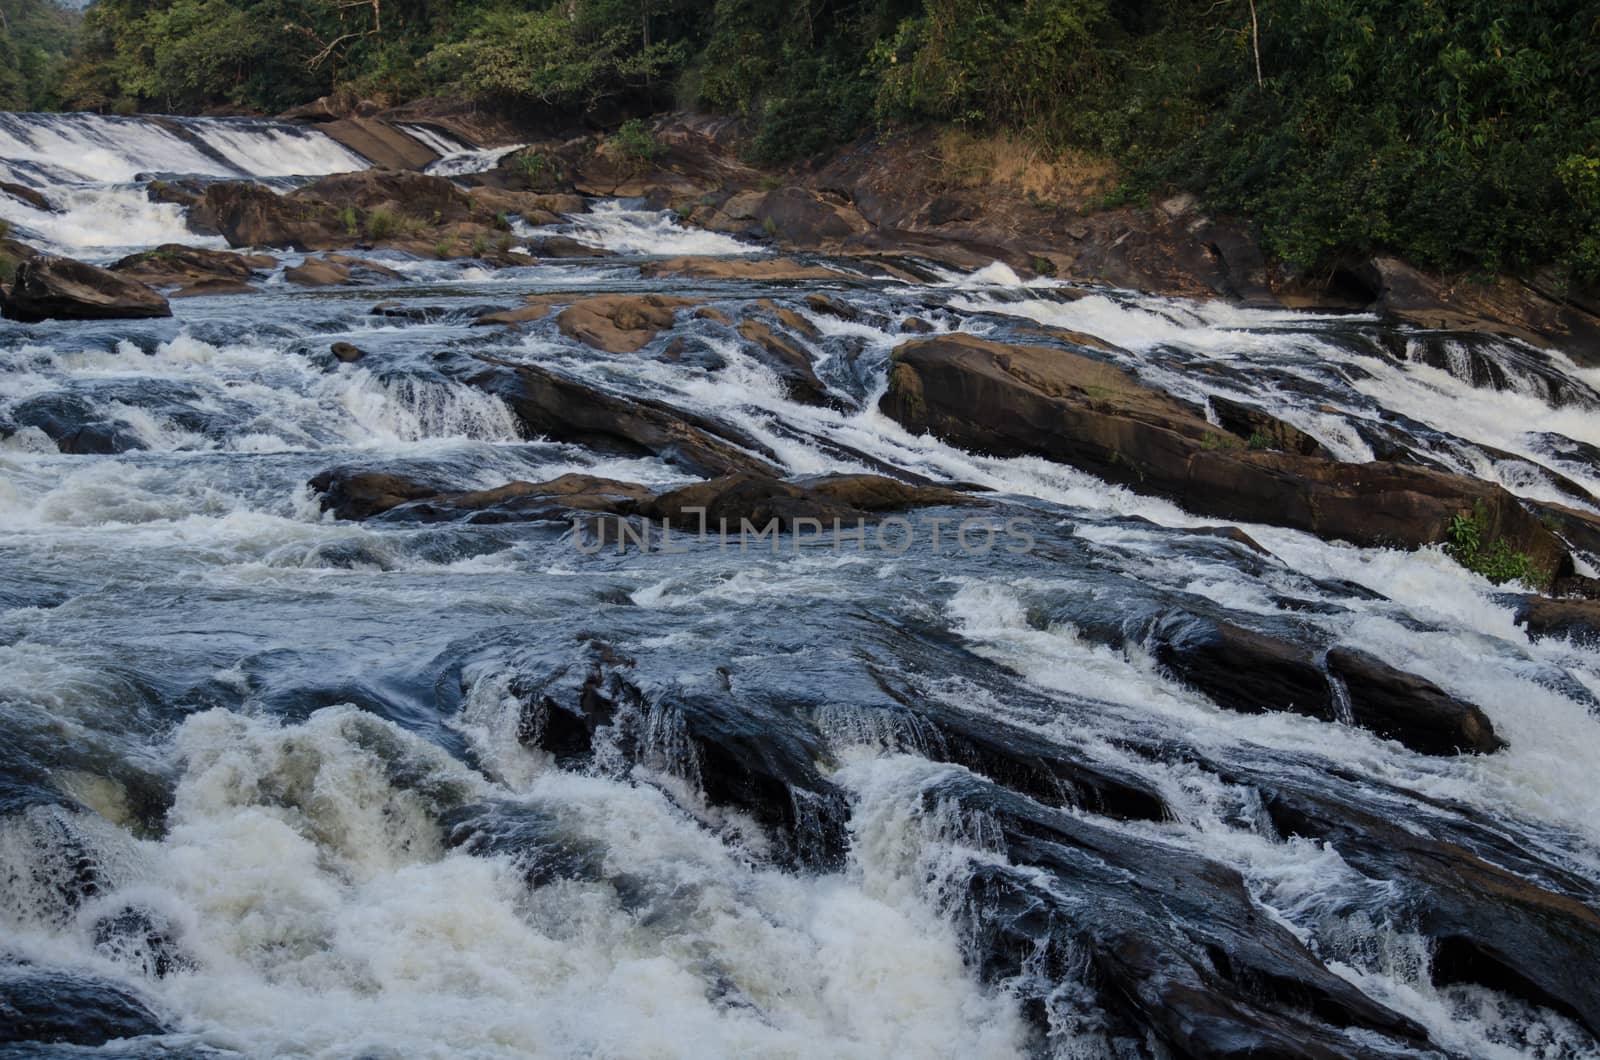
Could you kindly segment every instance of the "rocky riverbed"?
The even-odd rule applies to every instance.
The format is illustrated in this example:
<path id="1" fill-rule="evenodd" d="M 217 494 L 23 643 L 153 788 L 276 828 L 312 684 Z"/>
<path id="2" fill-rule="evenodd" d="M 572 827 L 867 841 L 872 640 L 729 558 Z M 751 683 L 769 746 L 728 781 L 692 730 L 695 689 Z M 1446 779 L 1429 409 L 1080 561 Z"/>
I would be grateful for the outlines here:
<path id="1" fill-rule="evenodd" d="M 1600 807 L 1589 761 L 1600 742 L 1600 394 L 1581 310 L 1485 284 L 1468 291 L 1374 262 L 1360 307 L 1304 309 L 1222 225 L 1174 207 L 1117 248 L 1105 225 L 1003 223 L 1013 205 L 893 198 L 873 153 L 768 187 L 700 123 L 663 127 L 664 152 L 641 162 L 592 143 L 545 144 L 549 174 L 465 139 L 394 141 L 397 127 L 6 118 L 11 230 L 0 336 L 0 856 L 0 1048 L 19 1055 L 704 1056 L 1597 1056 L 1600 1038 Z M 124 160 L 114 182 L 71 169 L 90 141 Z"/>

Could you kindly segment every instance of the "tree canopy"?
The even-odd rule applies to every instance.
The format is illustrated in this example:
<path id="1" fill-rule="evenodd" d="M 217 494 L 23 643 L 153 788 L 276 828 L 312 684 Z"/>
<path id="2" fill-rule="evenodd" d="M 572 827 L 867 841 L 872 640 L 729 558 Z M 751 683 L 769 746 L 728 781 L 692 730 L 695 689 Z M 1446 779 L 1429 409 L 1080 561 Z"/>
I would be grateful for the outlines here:
<path id="1" fill-rule="evenodd" d="M 1385 248 L 1434 266 L 1527 271 L 1550 267 L 1582 283 L 1600 280 L 1600 19 L 1596 0 L 1142 0 L 394 0 L 99 0 L 88 9 L 81 50 L 54 79 L 15 72 L 61 65 L 60 52 L 31 52 L 0 71 L 0 93 L 11 105 L 180 110 L 221 107 L 272 112 L 343 87 L 393 102 L 430 94 L 462 96 L 512 112 L 606 125 L 674 106 L 744 114 L 758 129 L 753 153 L 766 162 L 810 156 L 876 128 L 925 122 L 1021 132 L 1048 146 L 1088 149 L 1119 164 L 1125 196 L 1181 187 L 1257 223 L 1270 250 L 1302 269 Z M 0 0 L 7 9 L 52 19 L 47 0 Z M 0 48 L 32 47 L 15 29 Z"/>

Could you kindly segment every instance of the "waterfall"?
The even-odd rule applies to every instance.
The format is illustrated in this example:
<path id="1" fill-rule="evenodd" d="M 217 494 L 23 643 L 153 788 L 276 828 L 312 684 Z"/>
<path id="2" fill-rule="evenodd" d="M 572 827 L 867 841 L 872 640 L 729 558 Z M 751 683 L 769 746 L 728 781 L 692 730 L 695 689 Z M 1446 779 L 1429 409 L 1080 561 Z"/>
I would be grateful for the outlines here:
<path id="1" fill-rule="evenodd" d="M 309 177 L 367 168 L 368 161 L 315 128 L 272 120 L 221 118 L 120 117 L 90 114 L 0 113 L 0 180 L 40 191 L 51 207 L 48 211 L 0 191 L 0 216 L 11 225 L 17 237 L 48 250 L 91 259 L 111 259 L 126 251 L 165 242 L 204 243 L 186 225 L 180 205 L 151 201 L 147 192 L 152 179 L 274 179 Z"/>

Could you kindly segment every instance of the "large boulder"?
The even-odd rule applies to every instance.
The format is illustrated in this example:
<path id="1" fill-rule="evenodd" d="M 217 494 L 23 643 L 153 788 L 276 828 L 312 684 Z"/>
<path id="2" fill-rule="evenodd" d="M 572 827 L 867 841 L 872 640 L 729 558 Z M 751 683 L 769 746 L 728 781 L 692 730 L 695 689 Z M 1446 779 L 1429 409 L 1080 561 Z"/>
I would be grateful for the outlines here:
<path id="1" fill-rule="evenodd" d="M 493 216 L 493 211 L 476 203 L 467 193 L 447 179 L 404 170 L 370 169 L 329 175 L 293 192 L 288 198 L 292 200 L 330 204 L 336 207 L 353 207 L 363 211 L 384 210 L 429 221 L 435 224 L 467 220 L 477 216 Z"/>
<path id="2" fill-rule="evenodd" d="M 613 353 L 631 353 L 643 348 L 663 330 L 671 328 L 677 310 L 696 304 L 694 299 L 653 294 L 640 295 L 604 295 L 581 299 L 560 313 L 557 324 L 562 333 L 595 348 Z"/>
<path id="3" fill-rule="evenodd" d="M 461 519 L 472 523 L 566 521 L 580 512 L 661 519 L 682 530 L 715 532 L 721 521 L 736 529 L 744 519 L 760 530 L 773 520 L 787 531 L 809 518 L 827 526 L 871 520 L 884 512 L 939 505 L 968 505 L 976 502 L 969 495 L 938 487 L 913 485 L 869 473 L 821 476 L 786 481 L 767 474 L 737 473 L 659 493 L 642 485 L 573 472 L 545 482 L 516 481 L 488 489 L 460 492 L 444 491 L 398 474 L 336 467 L 319 473 L 308 483 L 321 497 L 321 508 L 345 519 L 365 519 L 387 514 L 391 519 L 427 522 Z"/>
<path id="4" fill-rule="evenodd" d="M 166 298 L 142 283 L 108 270 L 67 258 L 40 255 L 24 260 L 17 266 L 14 281 L 0 302 L 0 316 L 24 322 L 36 322 L 48 319 L 83 320 L 169 317 L 172 313 Z"/>
<path id="5" fill-rule="evenodd" d="M 163 244 L 151 250 L 139 252 L 121 259 L 108 267 L 113 271 L 153 286 L 174 285 L 188 286 L 208 281 L 246 282 L 260 272 L 274 268 L 277 261 L 268 254 L 245 254 L 174 244 Z"/>
<path id="6" fill-rule="evenodd" d="M 210 185 L 191 211 L 191 220 L 215 229 L 234 247 L 282 247 L 302 251 L 335 249 L 350 245 L 357 236 L 333 206 L 317 201 L 280 195 L 261 185 L 243 182 L 223 182 Z"/>
<path id="7" fill-rule="evenodd" d="M 1482 543 L 1520 553 L 1546 581 L 1571 569 L 1565 544 L 1503 487 L 1458 475 L 1392 462 L 1349 464 L 1304 454 L 1251 449 L 1241 436 L 1206 421 L 1199 411 L 1143 383 L 1112 363 L 1062 349 L 1002 344 L 962 334 L 911 341 L 896 349 L 881 410 L 911 430 L 929 432 L 966 449 L 1003 456 L 1038 455 L 1077 467 L 1114 483 L 1171 499 L 1198 514 L 1284 526 L 1367 547 L 1419 547 L 1448 541 L 1459 516 L 1474 520 Z"/>
<path id="8" fill-rule="evenodd" d="M 1489 753 L 1505 746 L 1482 709 L 1449 695 L 1430 681 L 1391 667 L 1370 654 L 1352 648 L 1336 647 L 1327 653 L 1328 672 L 1344 685 L 1352 722 L 1425 754 L 1446 755 L 1466 752 Z"/>
<path id="9" fill-rule="evenodd" d="M 652 454 L 696 475 L 719 475 L 742 471 L 776 474 L 760 442 L 723 425 L 656 401 L 612 394 L 537 366 L 515 364 L 480 355 L 485 368 L 469 377 L 468 382 L 499 395 L 516 414 L 530 435 L 582 444 L 599 449 L 632 454 Z"/>
<path id="10" fill-rule="evenodd" d="M 52 1045 L 103 1046 L 109 1042 L 167 1033 L 168 1029 L 148 1004 L 118 984 L 80 970 L 21 964 L 0 970 L 0 1044 L 34 1043 L 38 1046 Z M 34 1055 L 68 1055 L 66 1051 L 41 1049 Z"/>

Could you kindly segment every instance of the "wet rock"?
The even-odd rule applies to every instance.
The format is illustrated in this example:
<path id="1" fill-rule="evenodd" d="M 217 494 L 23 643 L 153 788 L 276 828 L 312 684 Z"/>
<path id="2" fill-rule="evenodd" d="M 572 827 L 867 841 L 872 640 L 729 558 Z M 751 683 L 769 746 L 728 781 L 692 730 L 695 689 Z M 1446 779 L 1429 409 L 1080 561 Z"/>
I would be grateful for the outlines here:
<path id="1" fill-rule="evenodd" d="M 474 326 L 507 325 L 516 325 L 540 320 L 548 316 L 552 307 L 548 304 L 532 304 L 518 309 L 500 310 L 479 316 L 474 322 Z"/>
<path id="2" fill-rule="evenodd" d="M 563 880 L 599 881 L 607 878 L 606 851 L 603 844 L 565 829 L 559 815 L 518 803 L 467 806 L 449 813 L 441 821 L 449 847 L 477 857 L 502 857 L 512 861 L 528 887 L 537 887 Z"/>
<path id="3" fill-rule="evenodd" d="M 1159 663 L 1225 709 L 1243 713 L 1286 711 L 1330 721 L 1335 717 L 1332 693 L 1313 649 L 1253 631 L 1223 620 L 1178 611 L 1158 620 L 1146 634 L 1145 644 Z"/>
<path id="4" fill-rule="evenodd" d="M 490 489 L 457 493 L 441 493 L 397 506 L 390 511 L 390 517 L 399 520 L 435 521 L 461 519 L 471 523 L 489 523 L 535 521 L 568 521 L 578 512 L 632 515 L 647 505 L 654 496 L 652 491 L 642 485 L 575 473 L 544 482 L 535 483 L 518 481 Z"/>
<path id="5" fill-rule="evenodd" d="M 1368 547 L 1420 547 L 1446 541 L 1453 519 L 1464 514 L 1479 520 L 1485 540 L 1527 555 L 1533 568 L 1559 577 L 1572 567 L 1564 544 L 1502 487 L 1457 475 L 1389 462 L 1349 464 L 1291 453 L 1248 450 L 1243 439 L 1206 422 L 1194 409 L 1144 385 L 1116 366 L 1063 350 L 999 344 L 959 334 L 909 342 L 896 349 L 882 410 L 912 431 L 929 431 L 963 448 L 1002 456 L 1041 455 L 1085 470 L 1112 482 L 1171 499 L 1198 514 L 1285 526 Z"/>
<path id="6" fill-rule="evenodd" d="M 1526 629 L 1530 639 L 1561 638 L 1600 646 L 1600 600 L 1586 599 L 1557 599 L 1541 596 L 1528 596 L 1516 607 L 1515 622 Z"/>
<path id="7" fill-rule="evenodd" d="M 1360 282 L 1372 293 L 1376 308 L 1424 328 L 1451 331 L 1481 331 L 1514 335 L 1537 346 L 1559 348 L 1582 364 L 1592 366 L 1600 362 L 1600 318 L 1569 296 L 1553 297 L 1540 291 L 1535 284 L 1499 277 L 1483 281 L 1443 277 L 1426 273 L 1396 258 L 1379 255 L 1358 271 Z"/>
<path id="8" fill-rule="evenodd" d="M 1571 547 L 1587 552 L 1596 557 L 1600 557 L 1600 515 L 1548 501 L 1530 501 L 1530 506 L 1551 530 L 1566 541 Z"/>
<path id="9" fill-rule="evenodd" d="M 348 268 L 355 279 L 368 280 L 381 280 L 404 281 L 407 276 L 398 270 L 374 261 L 341 253 L 329 253 L 323 257 L 328 262 Z"/>
<path id="10" fill-rule="evenodd" d="M 811 293 L 806 296 L 805 303 L 813 312 L 828 315 L 847 322 L 856 322 L 862 317 L 859 310 L 847 302 L 822 293 Z"/>
<path id="11" fill-rule="evenodd" d="M 186 209 L 196 204 L 204 193 L 206 181 L 191 178 L 175 180 L 153 180 L 144 187 L 147 200 L 153 203 L 178 205 Z"/>
<path id="12" fill-rule="evenodd" d="M 250 284 L 224 279 L 203 279 L 179 288 L 168 295 L 170 299 L 209 296 L 222 296 L 257 293 L 260 289 Z"/>
<path id="13" fill-rule="evenodd" d="M 713 806 L 734 807 L 763 824 L 779 842 L 779 860 L 821 869 L 841 865 L 848 843 L 845 826 L 849 808 L 841 792 L 822 776 L 816 764 L 826 753 L 814 730 L 794 723 L 792 708 L 780 697 L 732 694 L 726 671 L 678 669 L 668 676 L 603 642 L 591 641 L 579 651 L 556 651 L 532 663 L 510 688 L 523 705 L 519 736 L 523 743 L 546 750 L 568 765 L 593 762 L 602 739 L 625 767 L 631 763 L 685 780 Z"/>
<path id="14" fill-rule="evenodd" d="M 21 202 L 37 210 L 55 213 L 55 209 L 44 195 L 32 188 L 16 183 L 0 180 L 0 195 L 4 195 Z"/>
<path id="15" fill-rule="evenodd" d="M 1486 822 L 1454 820 L 1440 813 L 1417 828 L 1384 813 L 1385 800 L 1370 793 L 1313 790 L 1280 772 L 1270 779 L 1256 778 L 1269 817 L 1282 837 L 1300 836 L 1329 844 L 1356 870 L 1373 879 L 1394 881 L 1399 900 L 1386 904 L 1401 928 L 1418 931 L 1436 942 L 1432 972 L 1436 982 L 1473 982 L 1545 1006 L 1572 1017 L 1592 1035 L 1600 1035 L 1600 981 L 1588 972 L 1600 959 L 1600 915 L 1593 907 L 1592 886 L 1539 863 L 1517 838 L 1489 833 Z"/>
<path id="16" fill-rule="evenodd" d="M 1286 422 L 1259 409 L 1212 394 L 1208 400 L 1220 426 L 1232 434 L 1246 439 L 1249 447 L 1268 449 L 1309 456 L 1332 457 L 1331 453 L 1317 439 Z"/>
<path id="17" fill-rule="evenodd" d="M 1064 982 L 1091 982 L 1109 1018 L 1108 1037 L 1143 1043 L 1150 1034 L 1170 1055 L 1199 1058 L 1376 1056 L 1427 1045 L 1427 1033 L 1411 1020 L 1381 1005 L 1323 966 L 1295 936 L 1256 906 L 1237 871 L 1163 842 L 1122 832 L 1052 809 L 967 774 L 954 773 L 929 783 L 922 796 L 925 813 L 945 815 L 952 806 L 991 822 L 998 856 L 972 860 L 961 875 L 966 897 L 957 914 L 981 953 L 980 973 L 1017 991 L 1040 1024 L 1047 1022 L 1052 993 Z M 1361 1034 L 1383 1036 L 1387 1050 L 1368 1037 L 1366 1049 L 1355 1043 Z"/>
<path id="18" fill-rule="evenodd" d="M 830 403 L 830 397 L 826 387 L 816 375 L 809 354 L 797 344 L 774 332 L 771 327 L 758 321 L 745 320 L 737 328 L 739 335 L 756 348 L 755 356 L 778 376 L 790 398 L 803 404 L 822 405 Z"/>
<path id="19" fill-rule="evenodd" d="M 614 395 L 539 367 L 514 364 L 479 355 L 485 369 L 467 378 L 467 382 L 495 393 L 505 400 L 530 434 L 616 452 L 655 455 L 693 474 L 716 475 L 748 470 L 774 475 L 775 469 L 761 454 L 765 447 L 733 429 L 658 402 Z"/>
<path id="20" fill-rule="evenodd" d="M 171 310 L 165 298 L 144 284 L 111 271 L 67 258 L 40 255 L 24 260 L 17 266 L 14 281 L 0 299 L 0 314 L 9 319 L 31 323 L 48 319 L 85 320 L 170 317 Z"/>
<path id="21" fill-rule="evenodd" d="M 348 108 L 340 108 L 340 114 L 317 114 L 319 130 L 379 166 L 402 170 L 423 168 L 440 157 L 438 152 L 396 126 L 369 116 L 357 116 Z"/>
<path id="22" fill-rule="evenodd" d="M 728 258 L 679 257 L 644 263 L 640 267 L 641 276 L 647 279 L 674 277 L 698 279 L 743 280 L 770 282 L 801 282 L 813 280 L 854 279 L 849 274 L 823 265 L 805 264 L 790 258 L 754 259 Z"/>
<path id="23" fill-rule="evenodd" d="M 1328 672 L 1342 682 L 1348 692 L 1349 707 L 1355 724 L 1425 754 L 1491 753 L 1506 745 L 1495 733 L 1492 723 L 1480 708 L 1449 695 L 1432 682 L 1389 666 L 1370 654 L 1351 648 L 1336 647 L 1327 653 Z"/>
<path id="24" fill-rule="evenodd" d="M 332 205 L 279 195 L 262 185 L 239 182 L 222 182 L 209 185 L 191 211 L 192 219 L 219 231 L 231 247 L 281 247 L 301 251 L 333 249 L 351 244 L 356 238 Z"/>
<path id="25" fill-rule="evenodd" d="M 161 1034 L 168 1030 L 150 1007 L 130 992 L 107 981 L 79 972 L 27 964 L 0 968 L 0 1043 L 26 1042 L 99 1046 L 113 1040 Z"/>
<path id="26" fill-rule="evenodd" d="M 291 267 L 285 270 L 284 277 L 287 282 L 302 286 L 316 287 L 341 285 L 349 282 L 351 275 L 350 268 L 323 259 L 309 259 L 300 265 Z"/>
<path id="27" fill-rule="evenodd" d="M 695 299 L 647 294 L 643 295 L 604 295 L 578 300 L 558 315 L 557 324 L 563 334 L 598 349 L 613 353 L 632 353 L 649 344 L 661 331 L 672 328 L 677 310 L 697 304 Z"/>
<path id="28" fill-rule="evenodd" d="M 433 224 L 472 220 L 494 212 L 480 206 L 464 191 L 448 179 L 405 170 L 373 168 L 323 177 L 291 194 L 291 200 L 331 204 L 336 207 L 353 207 L 363 211 L 383 210 L 395 215 L 405 215 Z"/>
<path id="29" fill-rule="evenodd" d="M 128 966 L 137 973 L 148 977 L 163 978 L 175 972 L 193 970 L 197 965 L 182 950 L 178 941 L 178 928 L 167 917 L 152 909 L 128 905 L 117 912 L 100 917 L 95 921 L 92 932 L 95 949 L 104 956 Z"/>
<path id="30" fill-rule="evenodd" d="M 1271 556 L 1271 552 L 1262 546 L 1239 527 L 1230 526 L 1187 527 L 1185 532 L 1193 534 L 1214 537 L 1235 542 L 1260 555 Z"/>
<path id="31" fill-rule="evenodd" d="M 340 363 L 353 363 L 362 359 L 367 355 L 365 351 L 350 343 L 341 341 L 331 344 L 330 351 Z"/>
<path id="32" fill-rule="evenodd" d="M 410 479 L 391 473 L 343 468 L 322 471 L 310 480 L 310 487 L 320 495 L 321 509 L 344 519 L 365 519 L 406 502 L 437 494 L 437 490 Z"/>
<path id="33" fill-rule="evenodd" d="M 851 527 L 880 513 L 920 507 L 974 504 L 971 496 L 939 487 L 909 485 L 883 476 L 866 474 L 821 476 L 787 482 L 769 475 L 742 473 L 693 484 L 663 494 L 641 510 L 686 529 L 701 528 L 702 508 L 705 525 L 714 528 L 723 520 L 736 529 L 746 520 L 759 529 L 774 520 L 785 530 L 794 530 L 797 520 L 816 520 L 829 529 L 835 521 Z"/>
<path id="34" fill-rule="evenodd" d="M 615 256 L 612 251 L 582 243 L 569 237 L 554 235 L 525 240 L 526 245 L 530 254 L 536 258 L 605 258 Z"/>
<path id="35" fill-rule="evenodd" d="M 183 285 L 196 286 L 209 280 L 242 284 L 264 271 L 274 268 L 278 262 L 269 255 L 236 253 L 174 244 L 164 244 L 154 249 L 127 256 L 108 267 L 112 270 L 151 285 Z"/>

